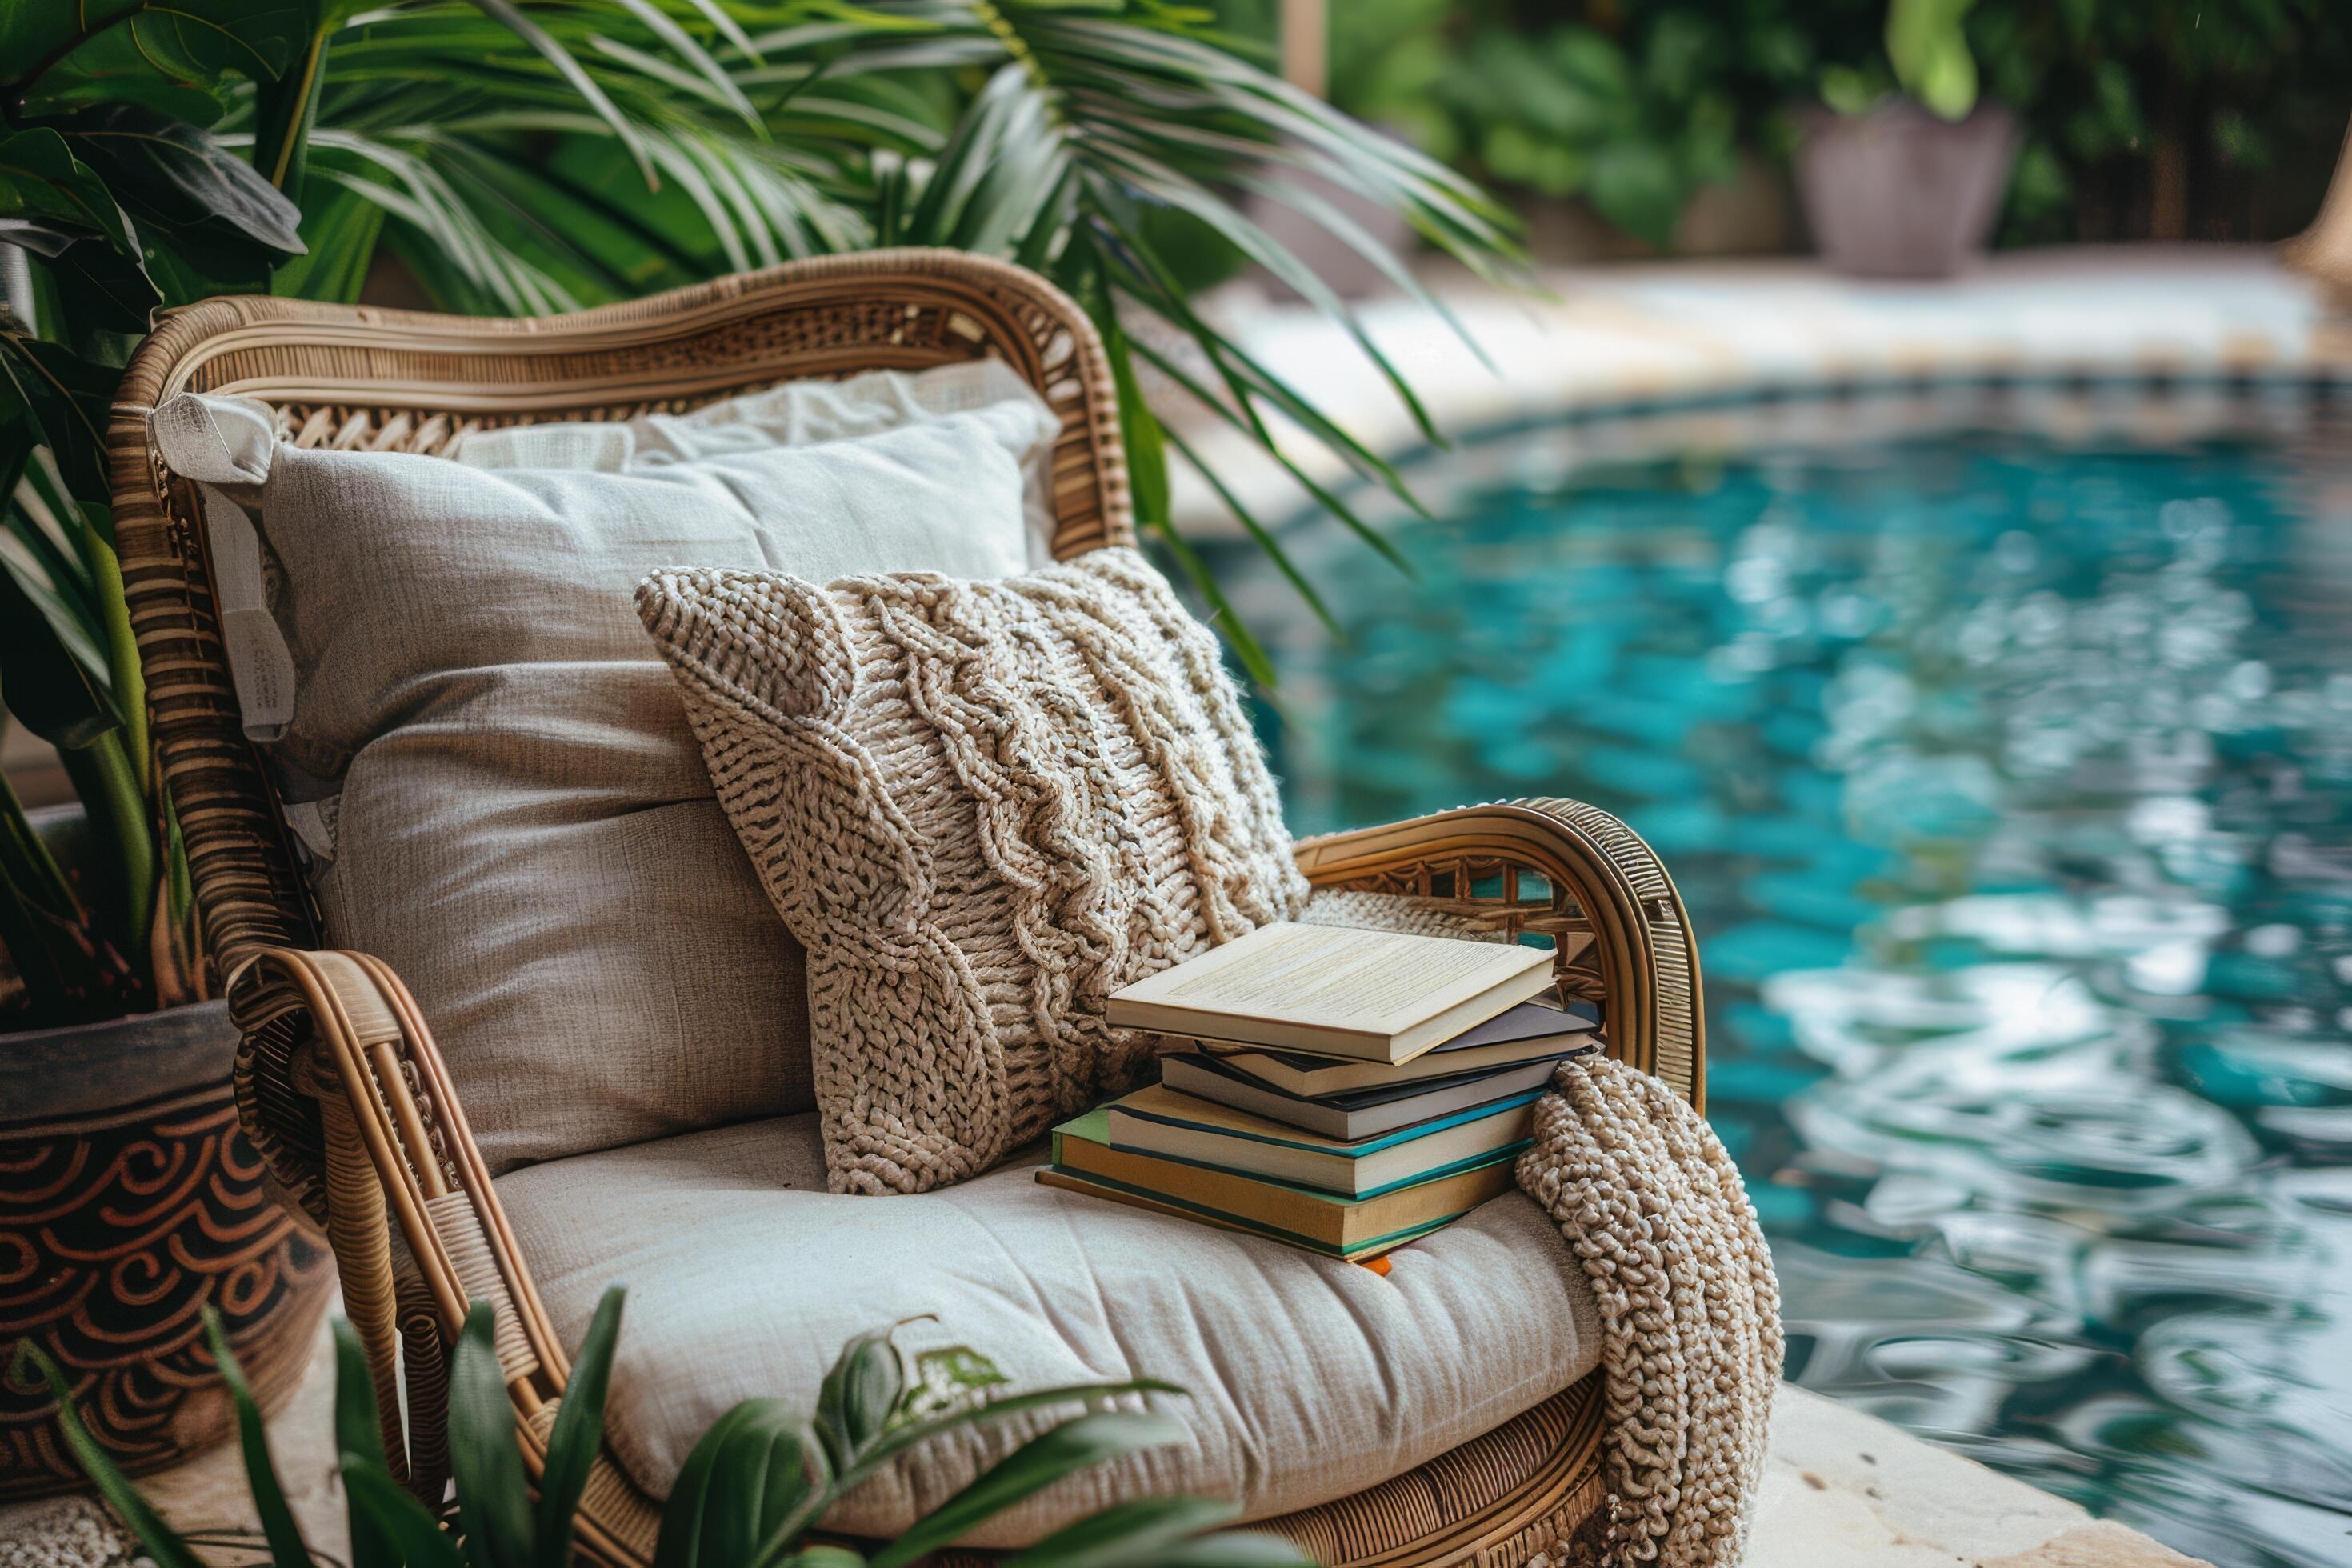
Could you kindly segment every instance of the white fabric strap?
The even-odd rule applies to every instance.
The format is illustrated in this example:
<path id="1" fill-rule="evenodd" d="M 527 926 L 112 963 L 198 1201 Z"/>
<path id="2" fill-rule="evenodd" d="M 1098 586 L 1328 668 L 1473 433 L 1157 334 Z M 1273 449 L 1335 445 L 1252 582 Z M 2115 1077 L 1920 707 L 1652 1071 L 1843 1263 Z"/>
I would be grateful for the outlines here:
<path id="1" fill-rule="evenodd" d="M 274 410 L 257 400 L 216 395 L 180 394 L 149 414 L 147 422 L 151 439 L 169 469 L 183 478 L 215 484 L 258 483 L 267 479 L 277 439 Z"/>
<path id="2" fill-rule="evenodd" d="M 240 707 L 244 733 L 251 740 L 268 742 L 279 739 L 293 716 L 296 676 L 293 662 L 282 631 L 267 606 L 259 535 L 246 510 L 212 484 L 198 486 L 204 503 L 219 625 Z"/>
<path id="3" fill-rule="evenodd" d="M 257 400 L 183 393 L 148 416 L 150 437 L 169 470 L 197 482 L 204 510 L 220 628 L 240 707 L 245 735 L 267 742 L 280 738 L 294 713 L 295 669 L 286 640 L 266 602 L 260 536 L 246 510 L 219 487 L 226 485 L 252 486 L 267 480 L 276 444 L 275 412 Z"/>

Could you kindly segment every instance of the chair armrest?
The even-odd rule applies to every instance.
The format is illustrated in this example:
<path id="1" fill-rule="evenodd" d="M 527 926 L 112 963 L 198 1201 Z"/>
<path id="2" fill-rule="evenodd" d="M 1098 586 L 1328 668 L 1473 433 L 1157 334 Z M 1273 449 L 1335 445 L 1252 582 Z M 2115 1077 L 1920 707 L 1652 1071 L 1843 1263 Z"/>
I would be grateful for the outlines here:
<path id="1" fill-rule="evenodd" d="M 1610 1054 L 1674 1083 L 1701 1110 L 1705 1104 L 1704 1020 L 1699 965 L 1694 937 L 1682 900 L 1656 854 L 1619 819 L 1597 808 L 1565 799 L 1534 798 L 1456 808 L 1399 823 L 1317 837 L 1297 845 L 1297 862 L 1312 885 L 1435 898 L 1513 937 L 1530 932 L 1555 940 L 1559 983 L 1567 994 L 1601 1006 Z"/>
<path id="2" fill-rule="evenodd" d="M 475 1300 L 488 1300 L 497 1311 L 496 1346 L 521 1421 L 561 1394 L 569 1364 L 538 1296 L 432 1036 L 407 988 L 383 961 L 358 952 L 270 948 L 253 955 L 231 975 L 227 991 L 244 1038 L 232 1073 L 243 1124 L 283 1186 L 325 1229 L 336 1258 L 347 1315 L 366 1350 L 393 1466 L 434 1503 L 446 1469 L 444 1361 Z M 404 1352 L 409 1425 L 400 1420 Z"/>

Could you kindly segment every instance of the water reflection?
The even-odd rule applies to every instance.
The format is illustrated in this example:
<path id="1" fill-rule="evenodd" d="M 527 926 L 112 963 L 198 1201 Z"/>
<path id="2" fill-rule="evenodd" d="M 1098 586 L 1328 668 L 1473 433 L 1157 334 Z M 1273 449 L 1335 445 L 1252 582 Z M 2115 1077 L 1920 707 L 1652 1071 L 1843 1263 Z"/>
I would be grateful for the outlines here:
<path id="1" fill-rule="evenodd" d="M 1624 815 L 1669 857 L 1698 923 L 1710 984 L 1713 1118 L 1748 1175 L 1780 1260 L 1798 1379 L 2223 1563 L 2342 1564 L 2352 1552 L 2352 509 L 2333 438 L 2145 450 L 1976 434 L 1906 439 L 1865 449 L 1570 468 L 1478 451 L 1455 459 L 1445 522 L 1404 530 L 1418 583 L 1310 529 L 1299 536 L 1350 637 L 1335 649 L 1243 552 L 1226 563 L 1286 674 L 1279 710 L 1264 714 L 1298 828 L 1313 831 L 1536 789 L 1580 795 Z"/>

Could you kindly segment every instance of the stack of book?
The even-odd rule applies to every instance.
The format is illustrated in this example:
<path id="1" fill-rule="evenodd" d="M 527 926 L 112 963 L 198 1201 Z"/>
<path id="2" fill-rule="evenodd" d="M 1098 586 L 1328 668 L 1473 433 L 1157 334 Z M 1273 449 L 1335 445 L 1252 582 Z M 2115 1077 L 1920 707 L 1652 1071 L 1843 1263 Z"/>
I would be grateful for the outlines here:
<path id="1" fill-rule="evenodd" d="M 1365 1260 L 1431 1233 L 1512 1185 L 1512 1162 L 1531 1138 L 1532 1107 L 1561 1058 L 1594 1047 L 1591 1021 L 1554 1000 L 1549 949 L 1286 922 L 1270 925 L 1113 994 L 1107 1021 L 1171 1037 L 1160 1081 L 1057 1127 L 1044 1184 L 1265 1236 L 1334 1258 Z"/>

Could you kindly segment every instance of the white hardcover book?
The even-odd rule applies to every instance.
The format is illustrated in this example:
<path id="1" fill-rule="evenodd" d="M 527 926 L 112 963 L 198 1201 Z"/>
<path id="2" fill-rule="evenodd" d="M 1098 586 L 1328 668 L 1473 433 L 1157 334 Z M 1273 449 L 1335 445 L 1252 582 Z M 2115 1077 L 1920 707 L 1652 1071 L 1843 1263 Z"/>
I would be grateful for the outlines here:
<path id="1" fill-rule="evenodd" d="M 1551 951 L 1522 945 L 1277 921 L 1124 988 L 1108 998 L 1106 1020 L 1116 1026 L 1393 1064 L 1402 1063 L 1552 986 Z"/>

